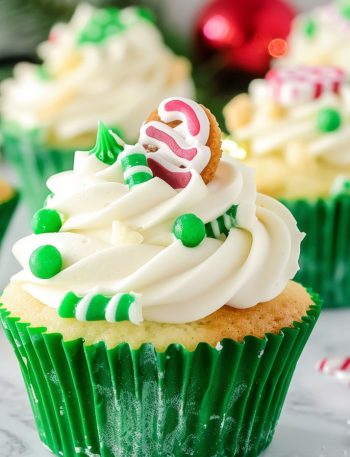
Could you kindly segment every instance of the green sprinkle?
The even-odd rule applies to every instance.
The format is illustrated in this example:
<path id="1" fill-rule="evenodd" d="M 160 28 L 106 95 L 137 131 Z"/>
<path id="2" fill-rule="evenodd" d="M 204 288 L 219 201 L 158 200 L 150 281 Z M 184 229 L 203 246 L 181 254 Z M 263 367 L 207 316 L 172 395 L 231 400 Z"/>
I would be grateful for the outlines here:
<path id="1" fill-rule="evenodd" d="M 35 213 L 32 219 L 32 228 L 34 233 L 37 234 L 48 233 L 52 233 L 59 232 L 62 226 L 62 222 L 60 214 L 54 209 L 43 208 Z"/>
<path id="2" fill-rule="evenodd" d="M 344 17 L 346 20 L 350 20 L 350 2 L 346 1 L 345 2 L 341 2 L 343 3 L 339 5 L 339 11 L 340 15 Z"/>
<path id="3" fill-rule="evenodd" d="M 114 136 L 110 133 L 106 126 L 101 122 L 99 122 L 97 134 L 95 147 L 88 152 L 91 154 L 95 154 L 98 159 L 107 165 L 111 165 L 115 163 L 120 153 L 124 149 L 122 145 L 118 143 Z"/>
<path id="4" fill-rule="evenodd" d="M 195 215 L 190 213 L 188 213 L 180 216 L 176 219 L 173 228 L 173 232 L 176 238 L 182 241 L 183 245 L 187 247 L 196 247 L 202 242 L 206 235 L 205 226 L 201 219 Z"/>
<path id="5" fill-rule="evenodd" d="M 340 115 L 339 111 L 333 108 L 322 108 L 317 114 L 317 126 L 320 131 L 327 133 L 332 132 L 340 128 L 342 121 L 341 115 Z"/>
<path id="6" fill-rule="evenodd" d="M 311 39 L 312 38 L 314 37 L 317 31 L 318 25 L 317 27 L 317 23 L 314 19 L 310 18 L 304 22 L 303 27 L 303 31 L 306 37 Z"/>
<path id="7" fill-rule="evenodd" d="M 43 65 L 38 65 L 37 70 L 37 71 L 39 78 L 45 81 L 50 80 L 51 78 L 50 74 L 48 72 L 47 68 L 42 64 Z"/>
<path id="8" fill-rule="evenodd" d="M 62 257 L 60 253 L 56 247 L 51 245 L 43 245 L 34 250 L 31 255 L 29 261 L 29 266 L 32 273 L 35 276 L 42 279 L 47 279 L 51 278 L 60 272 L 62 268 Z"/>
<path id="9" fill-rule="evenodd" d="M 124 31 L 125 27 L 120 20 L 120 10 L 116 8 L 110 7 L 111 8 L 98 9 L 91 18 L 87 25 L 85 27 L 80 33 L 77 38 L 78 45 L 93 44 L 101 44 L 111 36 L 116 35 Z"/>
<path id="10" fill-rule="evenodd" d="M 75 313 L 76 307 L 78 304 L 80 300 L 80 298 L 71 291 L 64 296 L 64 297 L 58 309 L 58 315 L 63 318 L 73 318 L 75 317 Z"/>
<path id="11" fill-rule="evenodd" d="M 135 297 L 133 295 L 129 294 L 123 294 L 118 304 L 115 317 L 115 321 L 119 322 L 120 321 L 125 321 L 130 320 L 129 315 L 129 310 L 131 306 L 135 301 Z"/>
<path id="12" fill-rule="evenodd" d="M 88 308 L 87 311 L 86 317 L 86 321 L 97 321 L 104 320 L 105 318 L 105 311 L 107 306 L 110 299 L 109 297 L 104 296 L 100 294 L 97 294 L 92 298 Z"/>

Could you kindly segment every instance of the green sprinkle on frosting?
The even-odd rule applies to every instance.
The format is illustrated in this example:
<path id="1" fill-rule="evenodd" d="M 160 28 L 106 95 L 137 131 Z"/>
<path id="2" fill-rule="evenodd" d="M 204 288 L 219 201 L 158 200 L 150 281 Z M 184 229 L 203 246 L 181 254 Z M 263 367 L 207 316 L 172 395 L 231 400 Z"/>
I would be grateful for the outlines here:
<path id="1" fill-rule="evenodd" d="M 37 234 L 48 233 L 52 233 L 59 232 L 62 226 L 62 222 L 61 215 L 55 209 L 44 208 L 37 211 L 34 215 L 32 219 L 32 228 L 34 233 Z"/>
<path id="2" fill-rule="evenodd" d="M 62 257 L 60 253 L 56 247 L 52 245 L 43 245 L 34 250 L 31 255 L 29 261 L 29 266 L 31 271 L 33 275 L 41 279 L 49 279 L 53 277 L 61 271 L 63 262 Z"/>
<path id="3" fill-rule="evenodd" d="M 95 154 L 98 159 L 107 165 L 111 165 L 115 163 L 119 155 L 124 149 L 123 145 L 119 144 L 116 139 L 102 122 L 100 122 L 98 128 L 96 140 L 96 143 L 93 149 L 88 152 L 91 154 Z"/>
<path id="4" fill-rule="evenodd" d="M 173 232 L 176 238 L 180 240 L 184 246 L 191 248 L 198 246 L 204 239 L 206 235 L 205 226 L 201 219 L 196 216 L 196 215 L 191 213 L 187 213 L 180 216 L 175 220 L 173 228 Z"/>
<path id="5" fill-rule="evenodd" d="M 339 6 L 339 12 L 341 16 L 347 20 L 350 20 L 350 1 L 346 0 L 346 1 L 341 2 Z"/>
<path id="6" fill-rule="evenodd" d="M 310 18 L 306 20 L 303 25 L 303 31 L 306 37 L 311 39 L 312 38 L 314 37 L 317 31 L 318 25 L 317 27 L 317 22 L 312 18 Z"/>
<path id="7" fill-rule="evenodd" d="M 99 9 L 95 12 L 88 23 L 80 32 L 77 38 L 78 45 L 95 44 L 99 44 L 103 43 L 112 36 L 116 36 L 124 32 L 130 26 L 141 20 L 145 20 L 154 23 L 154 17 L 151 11 L 146 8 L 131 7 L 124 9 L 109 7 L 110 8 Z"/>
<path id="8" fill-rule="evenodd" d="M 326 107 L 319 110 L 317 114 L 317 126 L 320 131 L 324 133 L 329 133 L 337 130 L 341 127 L 342 119 L 341 115 L 337 109 L 329 107 Z"/>

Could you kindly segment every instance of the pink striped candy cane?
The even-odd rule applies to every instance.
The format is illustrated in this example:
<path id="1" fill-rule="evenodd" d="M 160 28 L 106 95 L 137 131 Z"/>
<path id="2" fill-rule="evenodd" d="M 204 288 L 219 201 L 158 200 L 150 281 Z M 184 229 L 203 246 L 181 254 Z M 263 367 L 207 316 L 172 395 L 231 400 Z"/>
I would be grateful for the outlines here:
<path id="1" fill-rule="evenodd" d="M 342 382 L 350 385 L 350 357 L 346 357 L 344 358 L 325 358 L 321 360 L 317 366 L 318 371 L 331 376 Z"/>
<path id="2" fill-rule="evenodd" d="M 140 132 L 140 142 L 156 152 L 147 153 L 148 163 L 154 175 L 164 180 L 175 189 L 181 189 L 187 186 L 191 179 L 193 170 L 201 173 L 208 163 L 211 156 L 210 148 L 206 144 L 208 140 L 210 131 L 210 122 L 203 108 L 194 101 L 183 98 L 170 98 L 165 100 L 158 106 L 158 113 L 162 121 L 167 123 L 178 120 L 182 122 L 174 129 L 161 122 L 155 121 L 148 122 L 143 125 Z"/>
<path id="3" fill-rule="evenodd" d="M 299 66 L 291 68 L 276 68 L 271 70 L 267 73 L 265 78 L 269 86 L 275 100 L 282 105 L 289 106 L 314 100 L 326 93 L 330 93 L 339 94 L 341 88 L 346 78 L 345 72 L 340 68 L 328 66 L 322 66 L 308 67 Z"/>

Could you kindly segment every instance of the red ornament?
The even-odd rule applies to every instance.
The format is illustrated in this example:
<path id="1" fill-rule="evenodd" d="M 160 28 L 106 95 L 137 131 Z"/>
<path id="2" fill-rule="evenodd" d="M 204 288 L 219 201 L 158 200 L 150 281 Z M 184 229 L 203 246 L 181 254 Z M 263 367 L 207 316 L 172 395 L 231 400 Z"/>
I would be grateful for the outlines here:
<path id="1" fill-rule="evenodd" d="M 272 57 L 280 57 L 287 52 L 287 46 L 286 39 L 289 33 L 291 22 L 295 15 L 294 9 L 282 0 L 212 0 L 203 10 L 198 19 L 196 27 L 197 42 L 201 53 L 205 55 L 220 55 L 226 67 L 247 72 L 255 76 L 264 75 L 268 68 Z"/>

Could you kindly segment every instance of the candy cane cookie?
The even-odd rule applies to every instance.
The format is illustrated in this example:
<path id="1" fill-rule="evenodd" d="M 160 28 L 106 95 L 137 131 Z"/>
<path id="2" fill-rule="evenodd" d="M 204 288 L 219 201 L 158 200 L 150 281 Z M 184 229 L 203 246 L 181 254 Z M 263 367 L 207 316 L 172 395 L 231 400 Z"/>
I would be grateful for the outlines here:
<path id="1" fill-rule="evenodd" d="M 221 147 L 221 131 L 213 114 L 205 107 L 191 100 L 183 98 L 167 98 L 148 117 L 140 132 L 140 141 L 148 151 L 149 164 L 155 176 L 159 176 L 175 188 L 185 188 L 191 178 L 191 169 L 196 169 L 201 175 L 205 183 L 209 183 L 215 174 L 222 154 Z"/>

